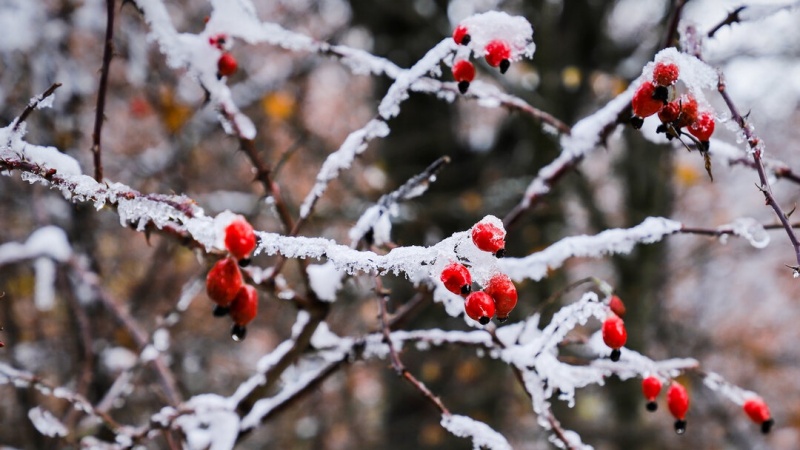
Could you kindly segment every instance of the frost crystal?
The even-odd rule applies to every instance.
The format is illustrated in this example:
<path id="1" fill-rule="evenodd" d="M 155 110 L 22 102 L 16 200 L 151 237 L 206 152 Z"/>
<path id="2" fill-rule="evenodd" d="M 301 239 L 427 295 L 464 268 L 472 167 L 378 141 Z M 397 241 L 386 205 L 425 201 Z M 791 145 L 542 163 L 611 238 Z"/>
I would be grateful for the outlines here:
<path id="1" fill-rule="evenodd" d="M 770 236 L 759 222 L 753 218 L 747 217 L 737 219 L 729 225 L 720 227 L 721 230 L 729 227 L 733 234 L 746 239 L 754 247 L 760 249 L 765 248 L 770 243 Z"/>

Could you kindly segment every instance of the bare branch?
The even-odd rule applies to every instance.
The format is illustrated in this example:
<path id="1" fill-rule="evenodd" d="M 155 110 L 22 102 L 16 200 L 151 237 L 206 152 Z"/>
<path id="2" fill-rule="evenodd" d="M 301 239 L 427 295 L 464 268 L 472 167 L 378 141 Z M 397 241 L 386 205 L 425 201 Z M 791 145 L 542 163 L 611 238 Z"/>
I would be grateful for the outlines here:
<path id="1" fill-rule="evenodd" d="M 55 83 L 46 90 L 39 96 L 32 99 L 27 106 L 23 111 L 19 117 L 14 121 L 11 127 L 14 132 L 18 131 L 22 123 L 24 123 L 27 118 L 38 106 L 41 102 L 51 96 L 61 85 L 61 83 Z"/>

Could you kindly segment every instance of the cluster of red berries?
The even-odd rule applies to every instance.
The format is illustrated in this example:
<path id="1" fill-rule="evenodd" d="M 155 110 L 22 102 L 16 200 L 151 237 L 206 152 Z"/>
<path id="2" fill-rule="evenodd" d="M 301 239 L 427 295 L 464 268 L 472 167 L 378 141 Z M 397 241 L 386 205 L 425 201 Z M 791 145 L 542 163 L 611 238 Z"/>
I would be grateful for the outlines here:
<path id="1" fill-rule="evenodd" d="M 511 50 L 509 43 L 501 39 L 495 39 L 487 43 L 484 49 L 484 58 L 491 67 L 499 67 L 501 73 L 504 75 L 510 66 Z M 458 85 L 459 90 L 462 94 L 466 93 L 475 76 L 475 66 L 467 59 L 460 59 L 455 61 L 452 67 L 453 76 Z M 458 25 L 453 32 L 453 38 L 456 44 L 467 46 L 472 40 L 465 25 Z"/>
<path id="2" fill-rule="evenodd" d="M 631 125 L 637 129 L 641 128 L 644 118 L 657 114 L 662 124 L 656 130 L 660 133 L 664 133 L 670 140 L 681 135 L 683 127 L 699 141 L 703 150 L 708 150 L 709 140 L 715 129 L 715 121 L 712 111 L 699 111 L 696 99 L 689 93 L 678 96 L 675 89 L 675 85 L 679 77 L 679 67 L 673 62 L 661 61 L 654 65 L 652 80 L 643 83 L 635 92 L 632 101 L 633 116 L 630 121 Z"/>
<path id="3" fill-rule="evenodd" d="M 217 48 L 223 52 L 218 60 L 217 65 L 218 72 L 217 75 L 219 78 L 233 75 L 238 70 L 238 63 L 235 57 L 226 51 L 227 37 L 225 34 L 217 34 L 209 37 L 209 44 Z"/>
<path id="4" fill-rule="evenodd" d="M 602 337 L 605 344 L 612 349 L 610 356 L 611 360 L 616 362 L 620 359 L 621 353 L 620 348 L 624 347 L 627 341 L 627 331 L 621 317 L 625 315 L 626 309 L 621 299 L 617 295 L 612 295 L 609 301 L 609 306 L 610 310 L 609 314 L 602 324 Z"/>
<path id="5" fill-rule="evenodd" d="M 492 276 L 482 291 L 472 291 L 472 277 L 468 269 L 462 264 L 454 262 L 446 266 L 441 273 L 440 279 L 451 293 L 465 297 L 465 311 L 468 316 L 483 325 L 488 324 L 491 319 L 496 316 L 499 322 L 505 322 L 517 303 L 518 297 L 516 287 L 508 276 L 499 272 Z M 491 222 L 482 221 L 473 227 L 471 233 L 472 241 L 477 248 L 490 253 L 499 258 L 505 254 L 505 231 Z"/>
<path id="6" fill-rule="evenodd" d="M 676 433 L 681 434 L 685 433 L 686 427 L 686 416 L 690 402 L 687 390 L 682 384 L 677 381 L 673 380 L 670 384 L 667 394 L 667 404 L 670 412 L 676 420 L 674 426 Z M 647 376 L 642 382 L 642 392 L 647 401 L 646 405 L 646 409 L 651 412 L 657 411 L 658 407 L 656 400 L 662 389 L 662 381 L 658 378 L 654 376 Z"/>
<path id="7" fill-rule="evenodd" d="M 686 432 L 686 416 L 690 402 L 688 393 L 685 387 L 674 379 L 670 384 L 667 394 L 667 404 L 670 412 L 676 420 L 674 426 L 677 433 L 682 434 Z M 760 397 L 752 397 L 744 402 L 743 409 L 747 416 L 755 423 L 760 425 L 762 433 L 768 433 L 774 424 L 769 408 L 765 402 Z M 642 392 L 647 401 L 646 406 L 647 410 L 652 412 L 656 411 L 658 407 L 656 400 L 662 389 L 662 383 L 660 379 L 654 376 L 648 376 L 642 380 Z"/>
<path id="8" fill-rule="evenodd" d="M 245 219 L 240 217 L 233 220 L 225 229 L 225 246 L 231 255 L 218 261 L 207 274 L 206 283 L 207 296 L 216 303 L 213 312 L 214 317 L 230 316 L 234 322 L 231 331 L 232 338 L 237 341 L 243 340 L 246 336 L 246 326 L 257 316 L 258 304 L 258 293 L 254 287 L 244 282 L 239 266 L 246 266 L 249 262 L 249 256 L 256 246 L 256 238 L 253 228 Z"/>

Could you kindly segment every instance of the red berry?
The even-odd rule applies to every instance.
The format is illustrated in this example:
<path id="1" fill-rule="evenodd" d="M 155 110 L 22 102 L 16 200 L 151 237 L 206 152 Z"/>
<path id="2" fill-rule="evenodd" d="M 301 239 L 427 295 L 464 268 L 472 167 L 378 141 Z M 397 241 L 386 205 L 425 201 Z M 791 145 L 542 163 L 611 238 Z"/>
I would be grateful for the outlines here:
<path id="1" fill-rule="evenodd" d="M 484 325 L 488 324 L 495 313 L 495 304 L 491 296 L 485 292 L 481 291 L 477 291 L 470 294 L 465 301 L 465 310 L 467 315 L 474 320 L 475 320 Z"/>
<path id="2" fill-rule="evenodd" d="M 501 273 L 493 275 L 484 291 L 493 298 L 494 302 L 498 321 L 505 322 L 511 312 L 517 304 L 518 296 L 516 288 L 514 284 L 508 276 Z"/>
<path id="3" fill-rule="evenodd" d="M 609 306 L 612 312 L 618 316 L 623 317 L 626 312 L 626 308 L 624 304 L 620 298 L 616 295 L 612 295 L 609 301 Z"/>
<path id="4" fill-rule="evenodd" d="M 225 230 L 225 246 L 234 257 L 238 259 L 242 259 L 247 258 L 256 246 L 256 238 L 253 227 L 243 218 L 237 218 L 228 225 Z"/>
<path id="5" fill-rule="evenodd" d="M 676 128 L 682 128 L 690 125 L 697 121 L 698 115 L 698 107 L 696 99 L 690 95 L 684 95 L 678 100 L 680 107 L 680 114 L 675 124 Z"/>
<path id="6" fill-rule="evenodd" d="M 462 94 L 466 93 L 470 83 L 475 78 L 475 68 L 473 64 L 467 60 L 460 60 L 455 62 L 452 68 L 453 77 L 458 84 L 459 90 Z"/>
<path id="7" fill-rule="evenodd" d="M 258 308 L 258 295 L 256 290 L 253 286 L 244 284 L 231 304 L 229 313 L 234 322 L 231 332 L 232 338 L 236 341 L 241 341 L 245 339 L 247 331 L 246 325 L 252 321 L 257 314 Z"/>
<path id="8" fill-rule="evenodd" d="M 488 64 L 492 67 L 496 67 L 500 66 L 502 72 L 504 73 L 503 66 L 506 66 L 506 71 L 509 63 L 508 61 L 511 56 L 511 49 L 507 42 L 500 40 L 492 40 L 485 46 L 485 58 Z"/>
<path id="9" fill-rule="evenodd" d="M 713 115 L 708 112 L 703 112 L 696 118 L 698 119 L 689 125 L 688 129 L 691 134 L 696 137 L 702 142 L 708 142 L 715 128 L 715 123 Z"/>
<path id="10" fill-rule="evenodd" d="M 257 314 L 258 308 L 258 294 L 256 288 L 248 284 L 244 284 L 239 291 L 231 304 L 229 313 L 235 324 L 245 326 L 253 320 Z"/>
<path id="11" fill-rule="evenodd" d="M 238 65 L 237 61 L 235 57 L 229 53 L 223 53 L 220 57 L 218 61 L 218 72 L 219 76 L 231 76 L 237 71 Z"/>
<path id="12" fill-rule="evenodd" d="M 455 29 L 453 33 L 453 38 L 457 45 L 468 45 L 471 40 L 471 36 L 469 35 L 466 27 L 462 25 L 458 25 Z"/>
<path id="13" fill-rule="evenodd" d="M 743 409 L 750 419 L 755 423 L 761 425 L 762 431 L 765 434 L 769 432 L 774 422 L 771 415 L 768 405 L 760 398 L 756 397 L 746 400 L 743 406 Z"/>
<path id="14" fill-rule="evenodd" d="M 664 105 L 664 102 L 655 98 L 656 88 L 651 82 L 645 82 L 635 91 L 632 101 L 632 109 L 634 115 L 640 118 L 645 118 L 650 116 L 659 112 Z"/>
<path id="15" fill-rule="evenodd" d="M 653 72 L 653 81 L 660 86 L 671 86 L 676 82 L 679 76 L 679 67 L 673 63 L 660 62 L 655 65 Z"/>
<path id="16" fill-rule="evenodd" d="M 233 300 L 243 285 L 241 273 L 235 259 L 231 258 L 225 258 L 218 261 L 211 269 L 208 273 L 206 281 L 207 294 L 209 298 L 219 305 L 224 307 L 229 305 Z"/>
<path id="17" fill-rule="evenodd" d="M 642 385 L 642 391 L 647 401 L 647 409 L 650 411 L 657 411 L 657 403 L 654 401 L 659 394 L 662 388 L 662 382 L 658 378 L 653 376 L 649 376 L 643 380 Z"/>
<path id="18" fill-rule="evenodd" d="M 440 276 L 440 280 L 444 283 L 445 287 L 451 292 L 457 295 L 466 295 L 470 293 L 472 280 L 470 272 L 466 267 L 458 263 L 452 263 L 444 268 Z"/>
<path id="19" fill-rule="evenodd" d="M 684 386 L 674 380 L 671 384 L 667 393 L 667 401 L 668 407 L 672 415 L 676 418 L 675 429 L 678 434 L 684 434 L 686 425 L 685 417 L 689 407 L 689 398 L 688 393 Z"/>
<path id="20" fill-rule="evenodd" d="M 209 44 L 216 47 L 221 50 L 225 47 L 227 36 L 223 33 L 219 33 L 209 37 Z"/>
<path id="21" fill-rule="evenodd" d="M 611 313 L 602 324 L 602 336 L 605 344 L 612 349 L 611 358 L 613 361 L 617 361 L 620 357 L 620 353 L 619 349 L 624 346 L 627 340 L 627 332 L 622 319 L 618 315 Z"/>
<path id="22" fill-rule="evenodd" d="M 473 242 L 480 250 L 489 252 L 501 258 L 505 253 L 505 230 L 489 222 L 480 222 L 472 228 L 471 234 Z"/>
<path id="23" fill-rule="evenodd" d="M 662 123 L 672 123 L 676 121 L 680 115 L 681 109 L 680 102 L 676 100 L 664 105 L 662 109 L 658 112 L 658 116 Z"/>

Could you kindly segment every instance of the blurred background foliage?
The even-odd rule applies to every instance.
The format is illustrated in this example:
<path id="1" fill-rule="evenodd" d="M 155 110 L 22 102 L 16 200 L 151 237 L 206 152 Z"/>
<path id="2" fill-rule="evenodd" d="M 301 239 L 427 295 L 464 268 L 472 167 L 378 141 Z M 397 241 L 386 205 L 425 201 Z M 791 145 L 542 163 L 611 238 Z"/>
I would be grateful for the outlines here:
<path id="1" fill-rule="evenodd" d="M 687 435 L 676 437 L 666 411 L 646 415 L 638 381 L 609 379 L 606 386 L 582 390 L 573 409 L 557 402 L 556 416 L 597 449 L 720 449 L 795 448 L 800 414 L 793 381 L 800 365 L 792 343 L 797 307 L 789 302 L 797 291 L 781 265 L 792 258 L 784 236 L 774 233 L 772 246 L 761 253 L 734 239 L 726 247 L 706 238 L 680 236 L 602 261 L 573 260 L 542 282 L 519 284 L 520 302 L 512 322 L 539 310 L 546 321 L 558 308 L 540 302 L 570 282 L 591 275 L 611 281 L 628 307 L 629 347 L 656 358 L 691 356 L 746 388 L 762 392 L 776 411 L 779 429 L 764 439 L 733 406 L 688 378 L 693 400 Z M 478 61 L 478 75 L 570 125 L 600 107 L 624 89 L 661 47 L 674 5 L 669 1 L 449 0 L 256 1 L 260 17 L 322 40 L 362 48 L 407 68 L 444 37 L 464 15 L 495 8 L 526 17 L 532 23 L 537 50 L 533 60 L 514 63 L 505 77 Z M 393 240 L 400 245 L 428 245 L 471 226 L 487 213 L 503 217 L 518 201 L 535 173 L 559 154 L 558 139 L 525 114 L 484 107 L 467 98 L 448 103 L 429 95 L 413 94 L 390 124 L 391 136 L 376 142 L 332 185 L 303 234 L 347 241 L 347 232 L 367 206 L 445 154 L 453 159 L 425 195 L 403 205 L 394 223 Z M 212 215 L 227 208 L 245 214 L 260 230 L 280 231 L 280 224 L 235 139 L 225 135 L 195 82 L 172 70 L 147 38 L 147 26 L 132 4 L 119 5 L 103 142 L 106 177 L 144 192 L 185 193 Z M 525 256 L 569 235 L 637 225 L 647 216 L 677 217 L 698 226 L 715 227 L 745 212 L 765 222 L 774 221 L 753 185 L 757 176 L 746 169 L 717 166 L 713 185 L 706 177 L 699 159 L 678 148 L 652 144 L 627 128 L 616 133 L 607 146 L 562 179 L 544 201 L 509 228 L 508 255 Z M 391 80 L 352 74 L 335 60 L 236 41 L 233 51 L 241 70 L 230 79 L 235 101 L 258 126 L 257 146 L 272 165 L 283 194 L 295 214 L 325 156 L 372 117 Z M 52 110 L 38 111 L 28 119 L 28 141 L 58 147 L 91 169 L 91 134 L 105 25 L 104 0 L 7 0 L 3 14 L 18 8 L 16 17 L 38 30 L 31 39 L 0 43 L 0 123 L 9 123 L 33 97 L 54 82 L 63 83 Z M 56 193 L 13 176 L 0 178 L 1 241 L 24 240 L 33 229 L 50 223 L 64 227 L 77 251 L 87 254 L 104 287 L 150 332 L 175 305 L 183 287 L 202 279 L 209 264 L 176 241 L 120 228 L 116 214 L 66 202 Z M 241 448 L 346 449 L 469 449 L 470 442 L 450 436 L 439 424 L 439 414 L 381 360 L 349 364 L 309 395 L 246 439 Z M 79 305 L 65 276 L 59 277 L 56 308 L 38 312 L 32 302 L 34 279 L 30 265 L 5 265 L 0 272 L 2 341 L 1 360 L 37 373 L 49 382 L 82 390 L 92 402 L 102 398 L 117 374 L 107 355 L 118 347 L 137 352 L 136 342 L 98 304 Z M 464 348 L 435 348 L 425 352 L 409 348 L 401 354 L 406 365 L 454 412 L 485 421 L 521 449 L 551 448 L 510 368 Z M 259 314 L 245 343 L 234 344 L 225 324 L 210 317 L 210 304 L 202 291 L 172 333 L 171 364 L 185 398 L 205 391 L 227 395 L 253 371 L 257 359 L 286 337 L 297 313 L 293 304 L 262 294 Z M 0 385 L 0 444 L 21 448 L 70 447 L 72 441 L 43 439 L 32 427 L 25 412 L 41 402 L 67 420 L 78 420 L 65 404 Z M 377 329 L 377 308 L 369 277 L 348 278 L 327 322 L 337 334 L 358 335 Z M 120 422 L 141 424 L 163 404 L 163 394 L 147 366 L 135 371 L 135 391 L 111 413 Z M 199 33 L 211 7 L 203 0 L 165 1 L 179 30 Z M 440 306 L 427 300 L 405 325 L 410 328 L 468 329 L 462 319 L 448 317 Z M 721 21 L 733 3 L 690 1 L 685 14 L 695 20 Z M 798 123 L 796 106 L 780 123 L 764 124 L 764 137 L 779 145 L 795 141 L 797 130 L 776 131 L 781 123 Z M 407 302 L 416 291 L 404 278 L 387 277 L 393 310 Z M 80 319 L 91 322 L 91 349 L 79 339 Z M 301 289 L 296 262 L 283 271 L 289 284 Z M 777 190 L 788 205 L 797 199 L 796 188 Z M 270 268 L 272 260 L 260 255 L 254 264 Z M 782 50 L 788 59 L 796 55 L 796 43 Z M 570 303 L 581 291 L 560 299 Z"/>

